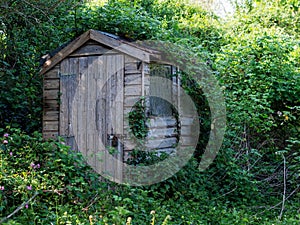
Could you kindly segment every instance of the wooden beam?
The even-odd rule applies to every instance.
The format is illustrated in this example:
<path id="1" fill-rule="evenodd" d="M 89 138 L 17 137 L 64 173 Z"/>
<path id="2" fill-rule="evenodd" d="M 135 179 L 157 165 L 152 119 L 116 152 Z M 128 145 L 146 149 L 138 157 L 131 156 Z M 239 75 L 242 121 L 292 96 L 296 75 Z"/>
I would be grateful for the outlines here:
<path id="1" fill-rule="evenodd" d="M 98 43 L 98 44 L 91 45 L 87 45 L 83 46 L 71 54 L 70 53 L 70 57 L 78 57 L 87 56 L 100 55 L 109 54 L 107 53 L 114 54 L 120 54 L 116 51 L 112 51 L 112 50 L 105 47 L 104 47 Z"/>
<path id="2" fill-rule="evenodd" d="M 60 62 L 65 58 L 73 53 L 83 45 L 87 42 L 92 40 L 100 44 L 105 45 L 113 49 L 108 51 L 107 54 L 111 52 L 114 53 L 114 50 L 121 52 L 128 55 L 145 62 L 149 62 L 155 59 L 159 60 L 161 57 L 159 52 L 155 50 L 149 49 L 138 44 L 128 42 L 124 40 L 114 38 L 95 30 L 89 30 L 78 37 L 51 58 L 45 62 L 41 71 L 41 74 L 44 74 Z"/>
<path id="3" fill-rule="evenodd" d="M 59 52 L 51 58 L 45 62 L 42 71 L 41 69 L 41 74 L 44 74 L 65 58 L 76 50 L 80 47 L 86 42 L 90 39 L 90 30 L 84 33 L 74 40 Z"/>
<path id="4" fill-rule="evenodd" d="M 94 30 L 90 30 L 91 34 L 90 35 L 91 39 L 101 43 L 110 47 L 114 49 L 115 50 L 122 52 L 135 58 L 139 59 L 143 61 L 149 62 L 150 60 L 150 54 L 152 53 L 147 52 L 129 44 L 124 41 L 118 40 L 101 33 L 101 32 Z"/>

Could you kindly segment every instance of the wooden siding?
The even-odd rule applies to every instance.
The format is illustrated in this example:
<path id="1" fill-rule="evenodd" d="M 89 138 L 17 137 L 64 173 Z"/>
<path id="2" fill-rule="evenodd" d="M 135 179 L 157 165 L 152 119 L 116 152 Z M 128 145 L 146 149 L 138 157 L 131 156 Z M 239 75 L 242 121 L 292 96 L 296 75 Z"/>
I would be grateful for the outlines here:
<path id="1" fill-rule="evenodd" d="M 59 66 L 56 66 L 49 71 L 44 75 L 43 84 L 43 138 L 46 139 L 56 139 L 59 133 Z"/>
<path id="2" fill-rule="evenodd" d="M 135 144 L 131 137 L 131 133 L 130 128 L 128 122 L 129 122 L 128 117 L 130 112 L 134 106 L 141 98 L 144 94 L 142 85 L 143 77 L 143 62 L 135 58 L 125 55 L 124 74 L 124 104 L 123 102 L 124 108 L 124 123 L 123 127 L 124 133 L 123 138 L 124 152 L 124 156 L 123 160 L 126 162 L 130 157 L 130 152 L 135 148 Z"/>
<path id="3" fill-rule="evenodd" d="M 110 48 L 104 45 L 102 45 L 94 41 L 88 41 L 87 43 L 68 56 L 71 57 L 76 57 L 89 56 L 104 55 L 117 54 L 121 54 L 117 51 L 113 50 Z"/>
<path id="4" fill-rule="evenodd" d="M 72 108 L 74 97 L 77 90 L 77 86 L 79 81 L 78 73 L 79 74 L 79 58 L 67 58 L 60 63 L 60 92 L 61 94 L 60 99 L 61 103 L 60 108 L 60 116 L 59 120 L 60 120 L 59 132 L 60 136 L 64 137 L 67 145 L 71 146 L 75 150 L 77 150 L 77 146 L 75 140 L 73 129 L 72 119 L 73 115 Z"/>
<path id="5" fill-rule="evenodd" d="M 151 80 L 150 76 L 151 68 L 148 63 L 142 62 L 130 57 L 125 57 L 124 100 L 124 117 L 128 119 L 128 114 L 132 109 L 134 105 L 139 101 L 142 96 L 147 96 L 153 93 L 158 93 L 163 97 L 172 99 L 172 103 L 177 104 L 177 96 L 178 92 L 177 83 L 178 82 L 177 78 L 168 77 L 170 82 L 168 82 L 158 85 L 154 84 L 150 85 Z M 148 120 L 147 125 L 149 130 L 145 145 L 148 150 L 155 151 L 159 154 L 162 152 L 173 153 L 178 142 L 179 129 L 177 121 L 173 115 L 172 110 L 169 103 L 166 104 L 165 101 L 157 100 L 151 102 L 151 98 L 145 98 L 146 114 L 151 116 Z M 130 128 L 128 123 L 124 123 L 124 161 L 129 160 L 131 151 L 136 147 L 134 141 L 132 140 Z M 175 73 L 174 67 L 162 65 L 155 65 L 160 67 L 159 70 L 155 70 L 152 76 L 166 77 Z M 154 108 L 160 114 L 152 117 L 151 112 L 155 111 Z M 173 95 L 175 95 L 175 99 L 173 100 Z M 163 90 L 161 85 L 165 87 Z"/>
<path id="6" fill-rule="evenodd" d="M 120 38 L 110 34 L 90 29 L 78 37 L 65 47 L 63 48 L 56 54 L 51 58 L 45 62 L 42 69 L 41 74 L 44 74 L 58 64 L 67 57 L 73 54 L 80 54 L 76 56 L 83 56 L 83 54 L 87 56 L 95 54 L 95 50 L 89 49 L 89 53 L 88 51 L 79 52 L 73 53 L 79 50 L 82 46 L 87 45 L 88 42 L 92 41 L 97 43 L 97 48 L 96 52 L 101 51 L 100 45 L 104 45 L 119 52 L 121 54 L 126 54 L 145 62 L 150 62 L 150 59 L 160 59 L 160 53 L 152 49 L 146 48 L 140 45 L 136 44 L 123 40 Z"/>

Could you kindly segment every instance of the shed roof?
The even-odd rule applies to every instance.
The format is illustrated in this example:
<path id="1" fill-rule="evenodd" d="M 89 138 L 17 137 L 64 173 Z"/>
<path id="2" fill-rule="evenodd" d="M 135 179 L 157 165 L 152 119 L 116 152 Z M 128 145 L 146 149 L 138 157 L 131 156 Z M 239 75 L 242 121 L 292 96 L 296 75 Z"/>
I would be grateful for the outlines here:
<path id="1" fill-rule="evenodd" d="M 52 57 L 45 62 L 41 71 L 41 74 L 44 74 L 71 54 L 86 43 L 87 41 L 92 40 L 118 51 L 138 59 L 145 62 L 149 62 L 153 59 L 159 59 L 161 54 L 157 51 L 125 40 L 117 36 L 108 33 L 90 29 L 78 37 L 63 48 Z"/>

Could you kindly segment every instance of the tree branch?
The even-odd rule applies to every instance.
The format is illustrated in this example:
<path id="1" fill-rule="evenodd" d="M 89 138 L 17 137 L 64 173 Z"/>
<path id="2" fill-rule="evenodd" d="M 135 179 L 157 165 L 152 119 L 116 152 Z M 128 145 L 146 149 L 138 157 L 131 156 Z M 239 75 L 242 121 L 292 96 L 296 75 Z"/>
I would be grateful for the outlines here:
<path id="1" fill-rule="evenodd" d="M 38 192 L 34 192 L 36 193 L 28 200 L 24 202 L 16 209 L 10 214 L 4 218 L 0 221 L 0 224 L 5 222 L 5 221 L 9 219 L 23 208 L 24 208 L 25 204 L 26 205 L 34 199 L 39 193 Z"/>
<path id="2" fill-rule="evenodd" d="M 282 217 L 285 206 L 286 194 L 286 179 L 287 175 L 286 164 L 286 160 L 284 155 L 282 155 L 283 157 L 284 168 L 283 169 L 283 180 L 284 184 L 283 195 L 282 205 L 279 217 L 280 220 Z"/>

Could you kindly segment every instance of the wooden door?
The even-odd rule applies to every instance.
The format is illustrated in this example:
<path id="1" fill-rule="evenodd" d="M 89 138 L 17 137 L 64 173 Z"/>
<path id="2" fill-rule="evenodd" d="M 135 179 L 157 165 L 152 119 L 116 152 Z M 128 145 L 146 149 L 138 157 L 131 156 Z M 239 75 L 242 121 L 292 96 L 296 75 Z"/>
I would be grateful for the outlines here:
<path id="1" fill-rule="evenodd" d="M 123 135 L 123 107 L 124 55 L 111 55 L 93 56 L 74 58 L 67 58 L 61 62 L 60 79 L 61 104 L 60 109 L 60 135 L 64 137 L 67 143 L 72 149 L 80 151 L 86 159 L 88 163 L 98 172 L 113 180 L 122 178 L 122 171 L 121 164 L 123 157 L 123 152 L 121 144 L 121 139 Z"/>

